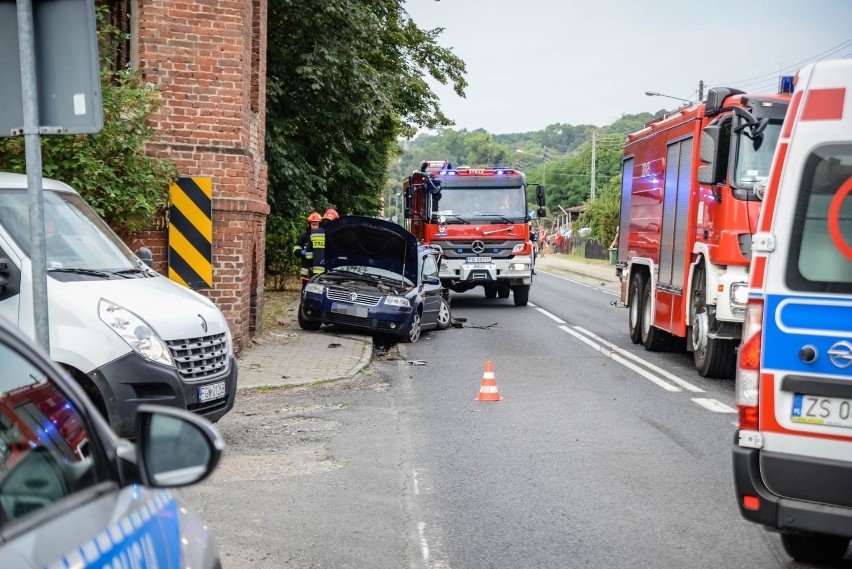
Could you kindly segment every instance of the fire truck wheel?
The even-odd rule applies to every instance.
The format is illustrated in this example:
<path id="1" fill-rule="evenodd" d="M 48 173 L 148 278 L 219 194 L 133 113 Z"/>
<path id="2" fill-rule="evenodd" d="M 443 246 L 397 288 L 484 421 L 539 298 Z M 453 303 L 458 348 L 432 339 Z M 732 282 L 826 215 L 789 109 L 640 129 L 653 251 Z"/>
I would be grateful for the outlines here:
<path id="1" fill-rule="evenodd" d="M 450 326 L 451 322 L 451 315 L 449 305 L 445 299 L 441 298 L 440 302 L 441 304 L 438 311 L 437 320 L 437 326 L 436 326 L 438 330 L 445 330 Z"/>
<path id="2" fill-rule="evenodd" d="M 797 561 L 809 563 L 827 563 L 836 562 L 842 559 L 848 547 L 850 540 L 844 537 L 820 534 L 802 535 L 781 533 L 781 539 L 785 552 Z"/>
<path id="3" fill-rule="evenodd" d="M 628 307 L 629 311 L 628 315 L 629 335 L 634 344 L 640 344 L 642 341 L 641 330 L 642 324 L 641 322 L 642 308 L 641 304 L 643 296 L 643 291 L 645 279 L 643 273 L 637 272 L 632 277 L 628 294 Z"/>
<path id="4" fill-rule="evenodd" d="M 528 303 L 530 285 L 517 285 L 513 287 L 513 298 L 515 306 L 526 306 Z"/>
<path id="5" fill-rule="evenodd" d="M 511 290 L 509 283 L 501 283 L 497 289 L 498 297 L 502 299 L 508 298 L 510 296 Z"/>
<path id="6" fill-rule="evenodd" d="M 494 286 L 485 285 L 484 290 L 485 297 L 491 299 L 496 297 L 497 295 L 497 288 Z"/>
<path id="7" fill-rule="evenodd" d="M 406 341 L 410 343 L 414 343 L 418 341 L 420 337 L 421 333 L 421 314 L 419 310 L 413 315 L 410 329 L 406 337 Z"/>
<path id="8" fill-rule="evenodd" d="M 641 320 L 641 337 L 642 343 L 647 351 L 662 351 L 665 349 L 668 333 L 652 325 L 652 288 L 647 282 L 643 288 Z"/>
<path id="9" fill-rule="evenodd" d="M 298 311 L 298 323 L 301 329 L 308 331 L 314 331 L 319 330 L 321 326 L 321 322 L 314 321 L 306 319 L 303 315 L 301 304 Z"/>
<path id="10" fill-rule="evenodd" d="M 708 337 L 712 326 L 710 310 L 706 304 L 704 266 L 699 264 L 693 276 L 692 311 L 690 340 L 696 369 L 702 377 L 713 378 L 726 378 L 733 377 L 735 370 L 737 341 Z"/>

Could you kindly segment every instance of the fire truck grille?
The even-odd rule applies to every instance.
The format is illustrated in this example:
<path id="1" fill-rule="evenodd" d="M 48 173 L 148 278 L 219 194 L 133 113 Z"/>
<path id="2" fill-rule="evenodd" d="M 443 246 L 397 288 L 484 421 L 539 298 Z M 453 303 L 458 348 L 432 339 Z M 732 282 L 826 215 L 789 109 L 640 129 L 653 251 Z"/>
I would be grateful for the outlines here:
<path id="1" fill-rule="evenodd" d="M 167 342 L 169 349 L 181 378 L 188 381 L 198 381 L 220 375 L 228 369 L 227 341 L 224 333 L 208 336 Z"/>
<path id="2" fill-rule="evenodd" d="M 445 258 L 451 259 L 473 257 L 509 258 L 511 257 L 514 246 L 524 242 L 520 240 L 490 241 L 483 241 L 485 247 L 483 251 L 476 253 L 473 249 L 474 240 L 463 240 L 449 241 L 440 241 L 440 244 Z"/>
<path id="3" fill-rule="evenodd" d="M 327 295 L 330 300 L 350 302 L 368 306 L 374 306 L 378 305 L 382 297 L 378 295 L 373 295 L 361 293 L 353 293 L 348 291 L 333 289 L 328 289 Z"/>

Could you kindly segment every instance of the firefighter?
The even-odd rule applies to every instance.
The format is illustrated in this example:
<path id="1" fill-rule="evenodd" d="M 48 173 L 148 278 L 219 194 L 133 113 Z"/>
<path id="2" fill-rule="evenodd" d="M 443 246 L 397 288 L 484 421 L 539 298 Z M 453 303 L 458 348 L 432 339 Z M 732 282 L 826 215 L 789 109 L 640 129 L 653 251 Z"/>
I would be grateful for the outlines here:
<path id="1" fill-rule="evenodd" d="M 302 289 L 304 288 L 311 276 L 311 271 L 313 263 L 313 256 L 310 237 L 312 233 L 319 230 L 322 219 L 318 212 L 314 211 L 307 218 L 308 228 L 299 235 L 293 249 L 294 256 L 301 258 L 300 277 Z"/>
<path id="2" fill-rule="evenodd" d="M 312 254 L 312 275 L 320 274 L 325 271 L 324 257 L 325 243 L 325 232 L 324 228 L 325 224 L 339 218 L 337 211 L 332 208 L 328 208 L 322 216 L 322 220 L 317 230 L 311 232 L 310 239 L 310 246 Z"/>

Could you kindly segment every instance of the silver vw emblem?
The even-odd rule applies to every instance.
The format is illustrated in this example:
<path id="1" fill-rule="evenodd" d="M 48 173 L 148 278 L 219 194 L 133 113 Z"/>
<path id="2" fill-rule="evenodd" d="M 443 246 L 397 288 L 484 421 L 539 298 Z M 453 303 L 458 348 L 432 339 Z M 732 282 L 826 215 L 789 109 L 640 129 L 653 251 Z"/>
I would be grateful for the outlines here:
<path id="1" fill-rule="evenodd" d="M 834 344 L 827 352 L 832 363 L 837 367 L 843 369 L 852 365 L 852 343 L 845 341 L 841 341 Z"/>
<path id="2" fill-rule="evenodd" d="M 485 244 L 481 241 L 477 240 L 472 243 L 472 250 L 473 252 L 478 254 L 482 253 L 485 249 Z"/>
<path id="3" fill-rule="evenodd" d="M 199 314 L 198 316 L 201 322 L 202 331 L 206 333 L 208 330 L 208 325 L 205 319 Z"/>
<path id="4" fill-rule="evenodd" d="M 353 302 L 355 302 L 357 298 L 358 294 L 354 292 L 350 292 L 348 296 L 349 300 Z"/>

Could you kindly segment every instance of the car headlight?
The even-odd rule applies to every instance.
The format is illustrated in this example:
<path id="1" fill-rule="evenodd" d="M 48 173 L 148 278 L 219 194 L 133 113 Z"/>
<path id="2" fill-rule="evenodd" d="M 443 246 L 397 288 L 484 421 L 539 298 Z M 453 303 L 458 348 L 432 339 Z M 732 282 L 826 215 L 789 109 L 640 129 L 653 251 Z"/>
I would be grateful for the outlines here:
<path id="1" fill-rule="evenodd" d="M 154 362 L 174 367 L 174 363 L 167 346 L 143 319 L 134 313 L 112 302 L 101 298 L 98 308 L 99 318 L 127 343 L 131 348 L 144 357 Z"/>
<path id="2" fill-rule="evenodd" d="M 410 308 L 410 303 L 408 299 L 400 296 L 387 296 L 385 300 L 385 305 L 397 306 L 406 308 Z"/>
<path id="3" fill-rule="evenodd" d="M 308 283 L 305 287 L 305 292 L 315 294 L 322 295 L 325 287 L 322 285 L 314 283 Z"/>
<path id="4" fill-rule="evenodd" d="M 731 283 L 730 294 L 730 299 L 732 304 L 745 306 L 748 300 L 748 284 L 743 282 Z"/>

